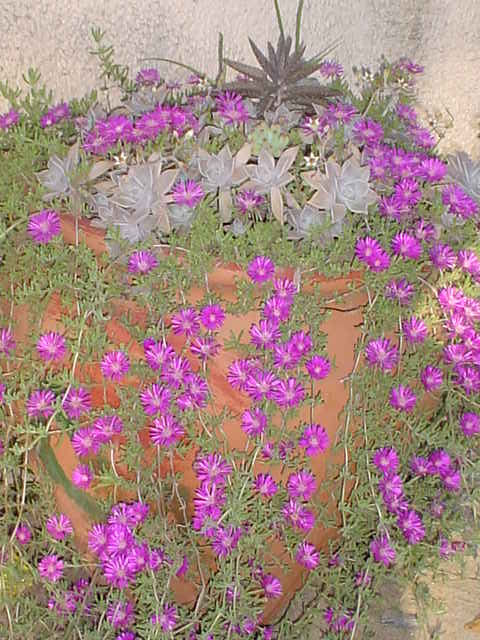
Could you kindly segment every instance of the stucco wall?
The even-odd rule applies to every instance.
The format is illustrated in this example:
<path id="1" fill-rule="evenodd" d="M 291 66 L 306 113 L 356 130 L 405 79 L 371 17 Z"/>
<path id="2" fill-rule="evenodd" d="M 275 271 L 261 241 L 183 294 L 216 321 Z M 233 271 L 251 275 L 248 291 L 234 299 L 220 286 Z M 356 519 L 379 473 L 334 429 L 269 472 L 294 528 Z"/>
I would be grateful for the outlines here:
<path id="1" fill-rule="evenodd" d="M 248 34 L 263 48 L 267 39 L 276 39 L 278 35 L 273 0 L 80 0 L 74 3 L 67 0 L 0 0 L 0 78 L 19 84 L 23 72 L 31 65 L 39 68 L 47 84 L 53 88 L 58 98 L 80 95 L 94 84 L 97 72 L 96 61 L 87 53 L 91 45 L 90 29 L 92 25 L 101 27 L 116 47 L 118 61 L 129 64 L 134 71 L 149 64 L 140 62 L 143 57 L 171 57 L 191 64 L 213 75 L 216 71 L 218 31 L 224 32 L 227 56 L 253 62 L 247 39 Z M 383 52 L 391 59 L 406 54 L 427 68 L 419 83 L 419 101 L 428 111 L 448 109 L 454 118 L 454 127 L 449 132 L 443 148 L 463 147 L 476 157 L 480 156 L 479 122 L 480 104 L 480 2 L 476 0 L 304 0 L 303 38 L 308 46 L 307 53 L 312 55 L 336 38 L 342 38 L 335 55 L 348 71 L 353 64 L 375 65 Z M 280 0 L 286 30 L 293 32 L 297 0 Z M 168 77 L 173 77 L 174 69 L 162 64 L 158 67 Z"/>

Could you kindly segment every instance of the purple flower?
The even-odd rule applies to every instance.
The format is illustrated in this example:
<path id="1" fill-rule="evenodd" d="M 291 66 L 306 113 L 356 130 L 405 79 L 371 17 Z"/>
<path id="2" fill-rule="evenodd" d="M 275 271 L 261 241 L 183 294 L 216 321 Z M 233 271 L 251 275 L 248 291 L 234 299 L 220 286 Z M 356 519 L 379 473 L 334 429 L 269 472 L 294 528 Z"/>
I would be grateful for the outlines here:
<path id="1" fill-rule="evenodd" d="M 328 104 L 327 108 L 324 113 L 324 117 L 330 126 L 335 127 L 341 124 L 348 124 L 358 114 L 358 110 L 352 105 L 336 101 L 336 102 Z"/>
<path id="2" fill-rule="evenodd" d="M 232 472 L 233 468 L 229 463 L 225 461 L 219 453 L 214 452 L 214 453 L 196 456 L 197 457 L 193 465 L 193 468 L 197 477 L 201 483 L 206 482 L 220 486 L 224 486 Z"/>
<path id="3" fill-rule="evenodd" d="M 381 197 L 379 205 L 379 211 L 382 216 L 395 220 L 398 222 L 404 222 L 408 217 L 410 212 L 405 203 L 393 194 L 392 196 L 385 196 Z"/>
<path id="4" fill-rule="evenodd" d="M 258 475 L 255 479 L 254 484 L 255 489 L 260 493 L 263 497 L 270 498 L 278 491 L 278 485 L 270 474 L 263 473 Z"/>
<path id="5" fill-rule="evenodd" d="M 264 433 L 267 425 L 267 416 L 260 408 L 256 407 L 244 411 L 242 415 L 241 427 L 248 437 L 251 438 L 258 437 Z"/>
<path id="6" fill-rule="evenodd" d="M 11 109 L 6 113 L 0 115 L 0 130 L 7 130 L 11 127 L 17 124 L 19 121 L 20 113 L 14 110 L 15 109 Z"/>
<path id="7" fill-rule="evenodd" d="M 3 404 L 4 398 L 4 394 L 6 390 L 6 385 L 2 383 L 0 383 L 0 405 Z"/>
<path id="8" fill-rule="evenodd" d="M 237 546 L 242 534 L 242 528 L 230 526 L 224 527 L 218 526 L 215 531 L 212 542 L 212 549 L 218 557 L 227 557 Z"/>
<path id="9" fill-rule="evenodd" d="M 52 516 L 47 520 L 46 524 L 46 528 L 48 532 L 51 536 L 57 540 L 64 540 L 67 536 L 73 532 L 73 529 L 69 518 L 65 514 L 61 513 L 62 514 Z"/>
<path id="10" fill-rule="evenodd" d="M 397 364 L 399 356 L 397 347 L 391 344 L 389 338 L 379 338 L 369 342 L 365 350 L 365 356 L 369 365 L 372 366 L 378 366 L 381 371 L 391 371 Z"/>
<path id="11" fill-rule="evenodd" d="M 443 380 L 443 374 L 442 370 L 437 367 L 431 365 L 427 365 L 423 370 L 421 374 L 420 379 L 424 387 L 425 391 L 429 392 L 433 391 L 437 389 L 442 386 Z"/>
<path id="12" fill-rule="evenodd" d="M 187 359 L 181 356 L 172 356 L 167 362 L 163 371 L 162 370 L 161 378 L 169 385 L 177 389 L 184 383 L 186 378 L 192 371 L 190 363 Z"/>
<path id="13" fill-rule="evenodd" d="M 385 475 L 389 476 L 395 474 L 398 468 L 399 462 L 398 456 L 396 450 L 393 448 L 381 448 L 376 451 L 373 457 L 373 463 L 377 468 L 380 471 Z"/>
<path id="14" fill-rule="evenodd" d="M 136 273 L 147 274 L 158 266 L 158 260 L 152 252 L 148 251 L 137 251 L 130 255 L 128 262 L 128 271 L 132 273 Z"/>
<path id="15" fill-rule="evenodd" d="M 384 475 L 380 480 L 378 484 L 379 491 L 381 492 L 383 498 L 386 502 L 390 501 L 393 497 L 403 497 L 403 482 L 400 476 L 396 474 L 391 475 Z"/>
<path id="16" fill-rule="evenodd" d="M 422 217 L 415 225 L 413 229 L 416 238 L 422 241 L 429 242 L 433 241 L 436 237 L 436 230 L 433 224 L 426 222 Z"/>
<path id="17" fill-rule="evenodd" d="M 290 342 L 285 344 L 281 343 L 273 345 L 274 363 L 274 367 L 285 370 L 292 369 L 296 367 L 300 361 L 301 357 Z"/>
<path id="18" fill-rule="evenodd" d="M 289 338 L 288 342 L 293 348 L 293 349 L 298 355 L 300 357 L 306 356 L 311 349 L 313 344 L 311 338 L 309 334 L 302 331 L 297 331 Z"/>
<path id="19" fill-rule="evenodd" d="M 382 141 L 384 132 L 382 126 L 374 120 L 361 118 L 355 123 L 352 130 L 353 140 L 356 144 L 361 145 L 373 146 Z"/>
<path id="20" fill-rule="evenodd" d="M 170 362 L 171 358 L 175 356 L 175 351 L 170 345 L 154 342 L 149 344 L 145 348 L 145 357 L 147 362 L 151 369 L 155 371 L 159 370 L 163 370 L 164 366 Z"/>
<path id="21" fill-rule="evenodd" d="M 195 356 L 199 358 L 202 362 L 206 361 L 210 358 L 215 357 L 220 349 L 220 344 L 211 336 L 199 336 L 192 341 L 190 348 L 191 353 Z"/>
<path id="22" fill-rule="evenodd" d="M 446 185 L 442 191 L 442 201 L 444 205 L 448 207 L 449 212 L 455 215 L 458 215 L 466 219 L 474 216 L 478 214 L 478 203 L 468 195 L 457 185 Z"/>
<path id="23" fill-rule="evenodd" d="M 101 555 L 106 548 L 108 541 L 108 529 L 107 525 L 103 524 L 96 524 L 88 531 L 88 549 L 97 555 Z"/>
<path id="24" fill-rule="evenodd" d="M 384 564 L 385 567 L 388 567 L 395 562 L 396 557 L 396 553 L 394 548 L 390 544 L 388 537 L 385 535 L 383 535 L 378 538 L 373 539 L 370 544 L 370 550 L 373 557 L 376 562 Z"/>
<path id="25" fill-rule="evenodd" d="M 64 565 L 63 561 L 56 555 L 47 555 L 42 558 L 38 565 L 38 570 L 41 577 L 51 582 L 55 582 L 59 580 L 63 575 L 63 571 Z"/>
<path id="26" fill-rule="evenodd" d="M 155 614 L 151 616 L 151 620 L 152 624 L 160 625 L 164 632 L 168 632 L 172 631 L 175 627 L 178 621 L 178 615 L 176 607 L 168 604 L 164 604 L 163 609 L 161 614 Z"/>
<path id="27" fill-rule="evenodd" d="M 250 330 L 250 340 L 252 344 L 254 344 L 257 349 L 272 349 L 281 337 L 281 332 L 276 321 L 266 320 L 260 320 L 258 325 L 252 323 Z"/>
<path id="28" fill-rule="evenodd" d="M 463 311 L 466 299 L 465 295 L 462 290 L 452 286 L 450 286 L 438 290 L 438 302 L 444 311 Z"/>
<path id="29" fill-rule="evenodd" d="M 358 239 L 355 246 L 355 256 L 362 262 L 366 263 L 371 270 L 378 272 L 388 269 L 390 265 L 390 257 L 383 249 L 380 244 L 376 239 L 367 236 L 367 237 Z"/>
<path id="30" fill-rule="evenodd" d="M 478 367 L 465 365 L 456 365 L 454 371 L 454 381 L 461 386 L 467 395 L 468 395 L 480 392 L 480 371 Z"/>
<path id="31" fill-rule="evenodd" d="M 341 77 L 344 72 L 343 68 L 341 64 L 334 60 L 324 60 L 321 64 L 318 69 L 321 75 L 328 79 L 333 78 Z"/>
<path id="32" fill-rule="evenodd" d="M 297 285 L 289 279 L 277 279 L 279 278 L 273 280 L 273 285 L 275 297 L 280 298 L 285 300 L 285 302 L 290 304 L 293 303 L 294 297 L 298 292 Z"/>
<path id="33" fill-rule="evenodd" d="M 91 409 L 91 397 L 89 392 L 85 388 L 81 387 L 76 388 L 72 387 L 68 392 L 63 402 L 62 406 L 65 412 L 70 419 L 74 419 L 78 418 Z"/>
<path id="34" fill-rule="evenodd" d="M 451 459 L 448 453 L 442 449 L 433 451 L 428 458 L 429 470 L 429 474 L 440 474 L 446 472 L 450 469 L 451 465 Z"/>
<path id="35" fill-rule="evenodd" d="M 296 380 L 296 378 L 291 377 L 286 380 L 280 380 L 274 392 L 273 398 L 279 407 L 292 407 L 297 406 L 305 399 L 305 391 L 301 383 Z"/>
<path id="36" fill-rule="evenodd" d="M 393 253 L 405 259 L 419 260 L 422 252 L 422 246 L 420 241 L 416 237 L 404 232 L 398 232 L 392 240 L 391 246 Z"/>
<path id="37" fill-rule="evenodd" d="M 104 355 L 101 362 L 101 370 L 104 377 L 117 382 L 121 380 L 128 371 L 130 367 L 129 358 L 123 351 L 111 351 Z"/>
<path id="38" fill-rule="evenodd" d="M 107 610 L 107 621 L 116 629 L 121 629 L 127 627 L 133 622 L 135 615 L 134 606 L 130 601 L 124 602 L 120 600 L 109 603 Z"/>
<path id="39" fill-rule="evenodd" d="M 114 415 L 110 416 L 103 416 L 96 419 L 92 426 L 92 431 L 94 439 L 99 443 L 104 443 L 109 442 L 114 435 L 119 434 L 123 431 L 123 422 L 118 416 Z"/>
<path id="40" fill-rule="evenodd" d="M 281 386 L 281 381 L 277 378 L 273 372 L 257 369 L 248 374 L 247 380 L 245 386 L 245 390 L 253 401 L 258 402 L 264 399 L 276 400 L 276 395 Z"/>
<path id="41" fill-rule="evenodd" d="M 315 569 L 318 565 L 320 560 L 320 556 L 314 545 L 307 542 L 303 541 L 297 549 L 295 557 L 296 562 L 301 565 L 305 567 L 309 570 Z"/>
<path id="42" fill-rule="evenodd" d="M 36 214 L 31 215 L 29 219 L 27 230 L 32 239 L 39 244 L 44 244 L 49 242 L 52 238 L 61 233 L 60 219 L 58 215 L 55 211 L 45 209 Z"/>
<path id="43" fill-rule="evenodd" d="M 254 190 L 242 190 L 238 192 L 235 201 L 237 206 L 242 214 L 245 214 L 252 210 L 256 209 L 265 202 L 264 196 L 258 193 Z"/>
<path id="44" fill-rule="evenodd" d="M 214 331 L 221 328 L 225 320 L 226 315 L 222 307 L 218 304 L 211 304 L 203 307 L 200 313 L 200 319 L 204 327 L 209 331 Z"/>
<path id="45" fill-rule="evenodd" d="M 329 445 L 329 437 L 324 427 L 318 424 L 312 424 L 305 427 L 298 443 L 300 447 L 305 448 L 305 454 L 308 456 L 313 456 L 326 450 Z"/>
<path id="46" fill-rule="evenodd" d="M 55 394 L 50 390 L 35 390 L 29 397 L 27 401 L 27 414 L 31 417 L 44 417 L 46 418 L 52 415 L 54 411 L 53 404 L 55 401 Z"/>
<path id="47" fill-rule="evenodd" d="M 404 278 L 397 280 L 392 280 L 385 286 L 385 297 L 392 300 L 397 300 L 400 305 L 409 305 L 415 292 L 413 285 Z"/>
<path id="48" fill-rule="evenodd" d="M 156 84 L 161 82 L 161 77 L 158 70 L 154 68 L 141 68 L 137 74 L 135 81 L 138 84 L 145 85 L 149 85 Z"/>
<path id="49" fill-rule="evenodd" d="M 150 437 L 152 441 L 156 446 L 169 447 L 176 444 L 185 434 L 183 426 L 170 414 L 165 414 L 160 416 L 160 418 L 155 418 L 149 430 Z"/>
<path id="50" fill-rule="evenodd" d="M 404 178 L 395 185 L 393 196 L 399 200 L 399 202 L 406 206 L 407 208 L 411 208 L 417 205 L 421 201 L 422 194 L 418 184 L 415 179 L 409 178 Z"/>
<path id="51" fill-rule="evenodd" d="M 311 511 L 301 505 L 300 503 L 293 499 L 291 499 L 282 507 L 282 513 L 286 521 L 294 527 L 299 528 L 300 530 L 308 532 L 312 529 L 315 523 L 315 516 Z"/>
<path id="52" fill-rule="evenodd" d="M 52 332 L 41 335 L 36 346 L 39 356 L 45 361 L 58 361 L 62 359 L 66 352 L 66 343 L 64 338 L 59 333 Z"/>
<path id="53" fill-rule="evenodd" d="M 22 524 L 17 527 L 16 533 L 15 531 L 15 536 L 19 544 L 24 545 L 28 544 L 32 538 L 32 534 L 30 529 L 26 524 Z"/>
<path id="54" fill-rule="evenodd" d="M 87 489 L 90 485 L 93 479 L 93 474 L 90 468 L 86 465 L 79 465 L 72 471 L 72 483 L 77 487 L 83 489 Z"/>
<path id="55" fill-rule="evenodd" d="M 428 330 L 425 323 L 422 319 L 412 316 L 407 320 L 402 321 L 402 329 L 404 333 L 405 338 L 408 343 L 412 344 L 419 343 L 423 343 L 426 338 L 428 334 Z"/>
<path id="56" fill-rule="evenodd" d="M 191 307 L 180 310 L 177 314 L 172 316 L 171 323 L 173 332 L 178 335 L 182 334 L 189 338 L 198 335 L 200 328 L 200 319 L 195 309 Z"/>
<path id="57" fill-rule="evenodd" d="M 419 176 L 428 182 L 432 183 L 436 183 L 440 182 L 445 176 L 448 168 L 446 164 L 437 158 L 425 158 L 421 163 L 419 169 Z"/>
<path id="58" fill-rule="evenodd" d="M 451 467 L 440 471 L 440 476 L 442 480 L 444 487 L 448 490 L 446 491 L 455 492 L 459 490 L 461 485 L 461 476 L 459 471 Z"/>
<path id="59" fill-rule="evenodd" d="M 287 486 L 288 494 L 293 498 L 301 498 L 308 501 L 315 492 L 317 487 L 315 479 L 312 473 L 304 470 L 291 474 L 288 479 Z"/>
<path id="60" fill-rule="evenodd" d="M 10 353 L 14 351 L 16 347 L 16 343 L 14 339 L 13 332 L 8 328 L 2 328 L 0 331 L 0 354 L 2 353 L 9 357 Z"/>
<path id="61" fill-rule="evenodd" d="M 460 425 L 461 429 L 465 436 L 470 437 L 480 433 L 480 417 L 477 413 L 469 412 L 464 412 L 460 418 Z"/>
<path id="62" fill-rule="evenodd" d="M 247 273 L 253 282 L 258 283 L 262 283 L 270 280 L 274 276 L 275 268 L 274 264 L 270 258 L 263 256 L 258 256 L 250 262 L 247 268 Z"/>
<path id="63" fill-rule="evenodd" d="M 281 597 L 283 590 L 280 580 L 276 577 L 270 574 L 264 574 L 261 580 L 261 585 L 264 590 L 264 594 L 267 599 L 273 599 Z"/>
<path id="64" fill-rule="evenodd" d="M 252 366 L 250 362 L 246 360 L 238 359 L 233 362 L 229 367 L 227 375 L 227 379 L 230 385 L 235 389 L 244 391 L 246 388 L 247 382 L 252 369 Z"/>
<path id="65" fill-rule="evenodd" d="M 221 507 L 225 504 L 226 498 L 223 487 L 217 485 L 204 482 L 199 488 L 195 490 L 194 497 L 194 504 L 196 513 L 217 521 L 221 514 Z"/>
<path id="66" fill-rule="evenodd" d="M 455 253 L 449 245 L 440 243 L 438 243 L 433 246 L 429 252 L 429 257 L 433 266 L 439 269 L 451 270 L 455 268 L 457 262 L 457 258 Z"/>
<path id="67" fill-rule="evenodd" d="M 480 274 L 480 261 L 475 252 L 471 250 L 466 249 L 458 252 L 457 259 L 457 263 L 458 267 L 473 276 L 477 278 Z"/>
<path id="68" fill-rule="evenodd" d="M 195 208 L 203 198 L 205 194 L 202 186 L 193 180 L 179 181 L 172 189 L 172 197 L 174 202 L 179 205 L 185 205 L 191 208 Z"/>
<path id="69" fill-rule="evenodd" d="M 127 587 L 134 577 L 134 572 L 132 569 L 131 559 L 124 555 L 117 555 L 115 556 L 107 556 L 103 568 L 104 576 L 107 582 L 118 589 L 122 590 Z"/>
<path id="70" fill-rule="evenodd" d="M 148 415 L 154 415 L 159 412 L 163 413 L 167 413 L 169 408 L 172 397 L 171 391 L 166 387 L 162 385 L 154 383 L 149 387 L 140 392 L 140 399 L 144 412 Z"/>
<path id="71" fill-rule="evenodd" d="M 262 311 L 262 315 L 271 322 L 278 324 L 287 320 L 290 313 L 291 302 L 283 297 L 277 296 L 273 296 L 267 300 L 263 306 Z"/>
<path id="72" fill-rule="evenodd" d="M 217 114 L 229 125 L 235 125 L 238 123 L 245 123 L 251 118 L 241 96 L 233 92 L 226 91 L 224 94 L 219 94 L 216 98 Z"/>
<path id="73" fill-rule="evenodd" d="M 416 544 L 422 540 L 425 536 L 425 528 L 421 518 L 417 512 L 413 510 L 409 510 L 399 516 L 397 522 L 405 538 L 409 544 Z"/>
<path id="74" fill-rule="evenodd" d="M 412 472 L 416 475 L 423 477 L 430 474 L 431 465 L 429 461 L 425 458 L 421 456 L 417 456 L 413 455 L 410 461 L 410 465 Z"/>
<path id="75" fill-rule="evenodd" d="M 391 389 L 389 401 L 391 406 L 399 411 L 410 412 L 414 409 L 416 402 L 416 397 L 413 391 L 407 386 L 400 384 L 399 385 Z"/>

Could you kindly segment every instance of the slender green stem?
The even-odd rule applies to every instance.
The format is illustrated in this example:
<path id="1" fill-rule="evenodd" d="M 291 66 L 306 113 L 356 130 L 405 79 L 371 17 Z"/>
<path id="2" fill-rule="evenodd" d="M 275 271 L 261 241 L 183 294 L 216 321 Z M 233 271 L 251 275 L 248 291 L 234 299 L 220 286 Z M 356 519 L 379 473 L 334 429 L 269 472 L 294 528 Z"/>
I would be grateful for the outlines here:
<path id="1" fill-rule="evenodd" d="M 302 19 L 302 15 L 304 0 L 299 0 L 296 17 L 296 22 L 295 45 L 295 52 L 299 51 L 300 45 L 301 23 Z"/>
<path id="2" fill-rule="evenodd" d="M 274 3 L 277 16 L 277 20 L 281 36 L 284 40 L 285 37 L 282 19 L 278 2 L 278 0 L 274 0 Z"/>

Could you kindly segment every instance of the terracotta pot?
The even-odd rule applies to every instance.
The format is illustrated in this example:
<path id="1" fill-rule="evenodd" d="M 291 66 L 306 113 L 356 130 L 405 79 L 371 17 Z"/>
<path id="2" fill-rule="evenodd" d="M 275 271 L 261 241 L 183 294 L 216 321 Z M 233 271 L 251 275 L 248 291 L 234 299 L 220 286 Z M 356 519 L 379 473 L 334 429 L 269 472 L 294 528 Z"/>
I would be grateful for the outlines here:
<path id="1" fill-rule="evenodd" d="M 330 279 L 314 274 L 301 288 L 308 291 L 315 283 L 327 300 L 337 293 L 344 294 L 339 301 L 325 307 L 330 311 L 320 329 L 328 335 L 327 352 L 334 366 L 328 377 L 315 383 L 315 392 L 321 392 L 324 403 L 315 408 L 314 421 L 323 425 L 328 432 L 331 443 L 335 442 L 340 423 L 339 416 L 347 401 L 348 390 L 343 381 L 352 370 L 355 344 L 360 335 L 363 306 L 368 302 L 362 286 L 362 273 L 354 272 L 347 277 Z M 220 411 L 226 407 L 237 415 L 251 405 L 247 396 L 232 389 L 227 380 L 228 366 L 239 356 L 232 351 L 222 350 L 209 367 L 208 377 L 215 411 Z M 106 325 L 106 332 L 112 348 L 127 348 L 131 361 L 144 359 L 143 348 L 133 340 L 122 319 L 125 313 L 139 326 L 145 325 L 147 312 L 134 302 L 119 299 L 112 304 L 111 315 Z M 269 622 L 278 617 L 303 582 L 305 575 L 304 570 L 291 560 L 280 542 L 272 539 L 272 552 L 286 563 L 289 572 L 273 571 L 282 581 L 284 595 L 279 599 L 269 601 L 265 607 L 264 621 Z M 103 407 L 105 390 L 107 404 L 116 407 L 119 402 L 114 386 L 106 383 L 101 375 L 99 362 L 79 363 L 76 369 L 76 379 L 89 385 L 95 407 Z M 88 221 L 80 220 L 76 231 L 74 217 L 62 215 L 62 233 L 66 242 L 74 244 L 77 234 L 80 242 L 85 242 L 97 256 L 106 250 L 103 231 L 90 226 Z M 91 525 L 91 519 L 65 491 L 63 487 L 57 486 L 55 494 L 59 509 L 70 517 L 75 531 L 77 546 L 86 551 L 87 532 Z M 208 276 L 209 290 L 229 301 L 235 301 L 236 289 L 235 279 L 244 276 L 238 266 L 219 264 Z M 69 478 L 73 469 L 79 462 L 67 437 L 54 435 L 50 439 L 50 444 L 65 475 Z M 330 497 L 321 491 L 327 472 L 327 466 L 334 462 L 342 462 L 342 454 L 335 457 L 330 450 L 311 459 L 322 501 L 328 505 L 331 513 L 335 514 L 335 505 L 329 503 Z M 61 296 L 55 293 L 50 299 L 41 322 L 42 331 L 64 331 L 62 316 L 69 311 L 61 308 Z M 218 337 L 220 343 L 230 337 L 230 332 L 248 334 L 250 325 L 259 319 L 258 311 L 239 316 L 228 315 Z M 196 451 L 192 447 L 185 459 L 175 458 L 174 467 L 181 475 L 181 482 L 191 497 L 198 484 L 192 466 Z M 223 426 L 228 438 L 228 449 L 244 449 L 247 439 L 236 420 Z M 337 534 L 335 529 L 327 529 L 319 522 L 307 537 L 319 549 L 327 550 L 328 541 Z M 172 584 L 178 602 L 192 605 L 196 596 L 196 589 L 189 582 L 177 580 Z M 16 338 L 19 343 L 28 339 L 29 323 L 25 309 L 17 308 L 14 313 Z M 149 465 L 156 455 L 148 435 L 148 420 L 139 434 L 145 453 L 145 463 Z M 257 461 L 254 467 L 255 474 L 268 471 L 278 480 L 286 480 L 288 472 Z M 188 303 L 195 303 L 204 297 L 204 290 L 193 286 L 188 295 Z M 118 447 L 123 443 L 119 437 L 116 441 L 116 466 L 119 473 L 125 473 Z M 175 349 L 182 348 L 184 341 L 169 333 L 169 341 Z M 311 422 L 310 409 L 305 409 L 294 422 Z M 130 377 L 121 383 L 140 387 L 140 380 Z M 290 269 L 276 275 L 293 278 L 293 273 Z M 189 516 L 193 512 L 190 500 L 187 505 Z M 119 494 L 116 499 L 128 499 L 127 495 Z M 87 492 L 94 498 L 97 492 L 92 489 Z M 192 366 L 199 366 L 191 359 Z"/>

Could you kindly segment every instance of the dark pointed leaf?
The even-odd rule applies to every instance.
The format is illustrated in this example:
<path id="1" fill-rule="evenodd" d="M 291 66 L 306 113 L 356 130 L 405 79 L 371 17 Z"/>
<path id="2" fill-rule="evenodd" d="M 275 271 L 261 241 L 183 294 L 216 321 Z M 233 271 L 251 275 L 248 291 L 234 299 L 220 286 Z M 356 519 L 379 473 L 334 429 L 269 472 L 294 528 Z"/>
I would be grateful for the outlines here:
<path id="1" fill-rule="evenodd" d="M 273 72 L 273 69 L 265 55 L 261 51 L 253 41 L 248 37 L 250 45 L 255 56 L 260 65 L 264 70 L 267 74 L 267 75 L 271 77 Z"/>
<path id="2" fill-rule="evenodd" d="M 242 74 L 253 78 L 260 81 L 267 79 L 267 77 L 265 73 L 257 68 L 250 65 L 235 61 L 226 58 L 222 61 L 227 65 Z"/>

